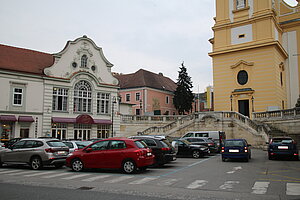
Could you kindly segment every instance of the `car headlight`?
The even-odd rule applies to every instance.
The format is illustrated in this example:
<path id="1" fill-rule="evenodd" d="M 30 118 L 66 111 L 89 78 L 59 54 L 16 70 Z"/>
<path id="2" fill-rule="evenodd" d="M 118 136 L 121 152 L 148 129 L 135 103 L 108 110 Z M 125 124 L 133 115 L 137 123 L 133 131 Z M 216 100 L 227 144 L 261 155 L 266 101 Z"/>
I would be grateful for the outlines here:
<path id="1" fill-rule="evenodd" d="M 207 149 L 205 148 L 200 148 L 200 150 L 204 151 L 205 150 Z"/>

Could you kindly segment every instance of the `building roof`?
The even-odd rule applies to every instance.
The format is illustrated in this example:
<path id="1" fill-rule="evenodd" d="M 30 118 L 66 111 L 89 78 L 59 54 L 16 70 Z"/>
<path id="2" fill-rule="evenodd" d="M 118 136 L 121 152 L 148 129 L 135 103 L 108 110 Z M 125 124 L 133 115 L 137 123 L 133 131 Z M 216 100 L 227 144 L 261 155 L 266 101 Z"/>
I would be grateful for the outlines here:
<path id="1" fill-rule="evenodd" d="M 131 74 L 114 74 L 114 75 L 119 81 L 120 89 L 126 89 L 144 87 L 148 87 L 156 89 L 169 91 L 173 92 L 176 90 L 177 86 L 175 82 L 169 78 L 162 75 L 161 73 L 157 74 L 147 71 L 143 69 L 141 69 L 136 72 Z"/>
<path id="2" fill-rule="evenodd" d="M 13 71 L 29 73 L 33 74 L 44 75 L 43 70 L 47 67 L 51 66 L 54 62 L 54 57 L 50 54 L 45 53 L 31 50 L 4 45 L 0 44 L 0 69 L 8 70 Z"/>

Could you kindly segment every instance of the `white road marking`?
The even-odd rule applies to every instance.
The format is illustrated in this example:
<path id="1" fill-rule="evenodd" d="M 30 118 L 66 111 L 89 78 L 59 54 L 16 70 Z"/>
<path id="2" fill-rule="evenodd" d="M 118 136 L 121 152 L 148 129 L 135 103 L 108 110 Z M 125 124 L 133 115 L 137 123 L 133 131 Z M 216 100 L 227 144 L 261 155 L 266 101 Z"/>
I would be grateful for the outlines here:
<path id="1" fill-rule="evenodd" d="M 32 177 L 42 175 L 48 174 L 55 173 L 54 171 L 40 172 L 36 171 L 34 174 L 24 175 L 26 177 Z"/>
<path id="2" fill-rule="evenodd" d="M 300 184 L 298 183 L 287 183 L 286 188 L 286 195 L 300 195 Z"/>
<path id="3" fill-rule="evenodd" d="M 131 184 L 143 184 L 149 182 L 153 180 L 154 180 L 158 179 L 154 177 L 148 177 L 141 179 L 128 183 Z"/>
<path id="4" fill-rule="evenodd" d="M 186 188 L 191 189 L 196 189 L 200 187 L 202 187 L 208 183 L 208 181 L 204 180 L 197 180 L 193 182 L 186 187 Z"/>
<path id="5" fill-rule="evenodd" d="M 232 190 L 234 184 L 238 184 L 241 182 L 237 181 L 226 181 L 224 184 L 219 187 L 219 189 L 226 190 Z"/>
<path id="6" fill-rule="evenodd" d="M 100 175 L 98 176 L 93 177 L 86 179 L 84 179 L 81 181 L 90 182 L 100 179 L 103 179 L 112 176 L 110 175 Z"/>
<path id="7" fill-rule="evenodd" d="M 159 185 L 162 186 L 168 186 L 173 184 L 179 180 L 177 179 L 169 179 L 165 180 L 162 182 L 157 184 Z"/>
<path id="8" fill-rule="evenodd" d="M 235 168 L 234 166 L 233 171 L 226 172 L 226 173 L 231 174 L 235 173 L 237 171 L 242 169 L 242 167 L 240 166 L 236 167 Z"/>
<path id="9" fill-rule="evenodd" d="M 7 175 L 14 176 L 21 175 L 28 174 L 36 173 L 31 170 L 29 171 L 24 171 L 10 174 Z"/>
<path id="10" fill-rule="evenodd" d="M 47 176 L 41 177 L 44 178 L 52 178 L 66 175 L 70 175 L 70 173 L 68 172 L 66 173 L 60 173 Z"/>
<path id="11" fill-rule="evenodd" d="M 7 171 L 1 171 L 0 174 L 6 174 L 18 172 L 23 171 L 21 170 L 9 170 Z"/>
<path id="12" fill-rule="evenodd" d="M 122 176 L 108 181 L 104 181 L 107 183 L 115 183 L 123 181 L 129 179 L 133 178 L 135 176 Z"/>
<path id="13" fill-rule="evenodd" d="M 254 186 L 252 188 L 253 191 L 251 192 L 254 194 L 266 194 L 267 190 L 269 186 L 270 182 L 255 182 Z"/>
<path id="14" fill-rule="evenodd" d="M 62 179 L 66 180 L 70 180 L 82 177 L 91 175 L 89 174 L 76 174 L 78 175 L 74 175 L 69 177 L 61 178 Z"/>

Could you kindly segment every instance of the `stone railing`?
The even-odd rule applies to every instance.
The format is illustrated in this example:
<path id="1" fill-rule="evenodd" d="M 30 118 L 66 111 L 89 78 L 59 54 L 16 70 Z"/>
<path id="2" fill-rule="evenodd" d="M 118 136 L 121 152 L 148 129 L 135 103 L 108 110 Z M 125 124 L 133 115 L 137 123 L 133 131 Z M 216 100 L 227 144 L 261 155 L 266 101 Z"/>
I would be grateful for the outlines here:
<path id="1" fill-rule="evenodd" d="M 121 122 L 139 122 L 143 121 L 144 122 L 164 122 L 175 121 L 183 117 L 179 115 L 155 115 L 151 116 L 133 115 L 121 115 Z"/>
<path id="2" fill-rule="evenodd" d="M 259 112 L 253 113 L 253 119 L 256 120 L 262 120 L 260 121 L 271 119 L 293 119 L 300 118 L 300 108 L 292 108 L 294 109 L 279 110 L 275 111 Z"/>

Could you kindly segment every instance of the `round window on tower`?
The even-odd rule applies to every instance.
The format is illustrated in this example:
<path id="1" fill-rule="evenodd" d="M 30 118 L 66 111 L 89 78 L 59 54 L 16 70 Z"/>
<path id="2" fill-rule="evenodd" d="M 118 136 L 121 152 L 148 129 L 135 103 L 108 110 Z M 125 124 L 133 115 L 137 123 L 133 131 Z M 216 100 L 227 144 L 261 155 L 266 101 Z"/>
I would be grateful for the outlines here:
<path id="1" fill-rule="evenodd" d="M 240 85 L 245 85 L 248 81 L 248 74 L 245 70 L 241 70 L 241 72 L 240 70 L 237 76 L 237 80 Z"/>

